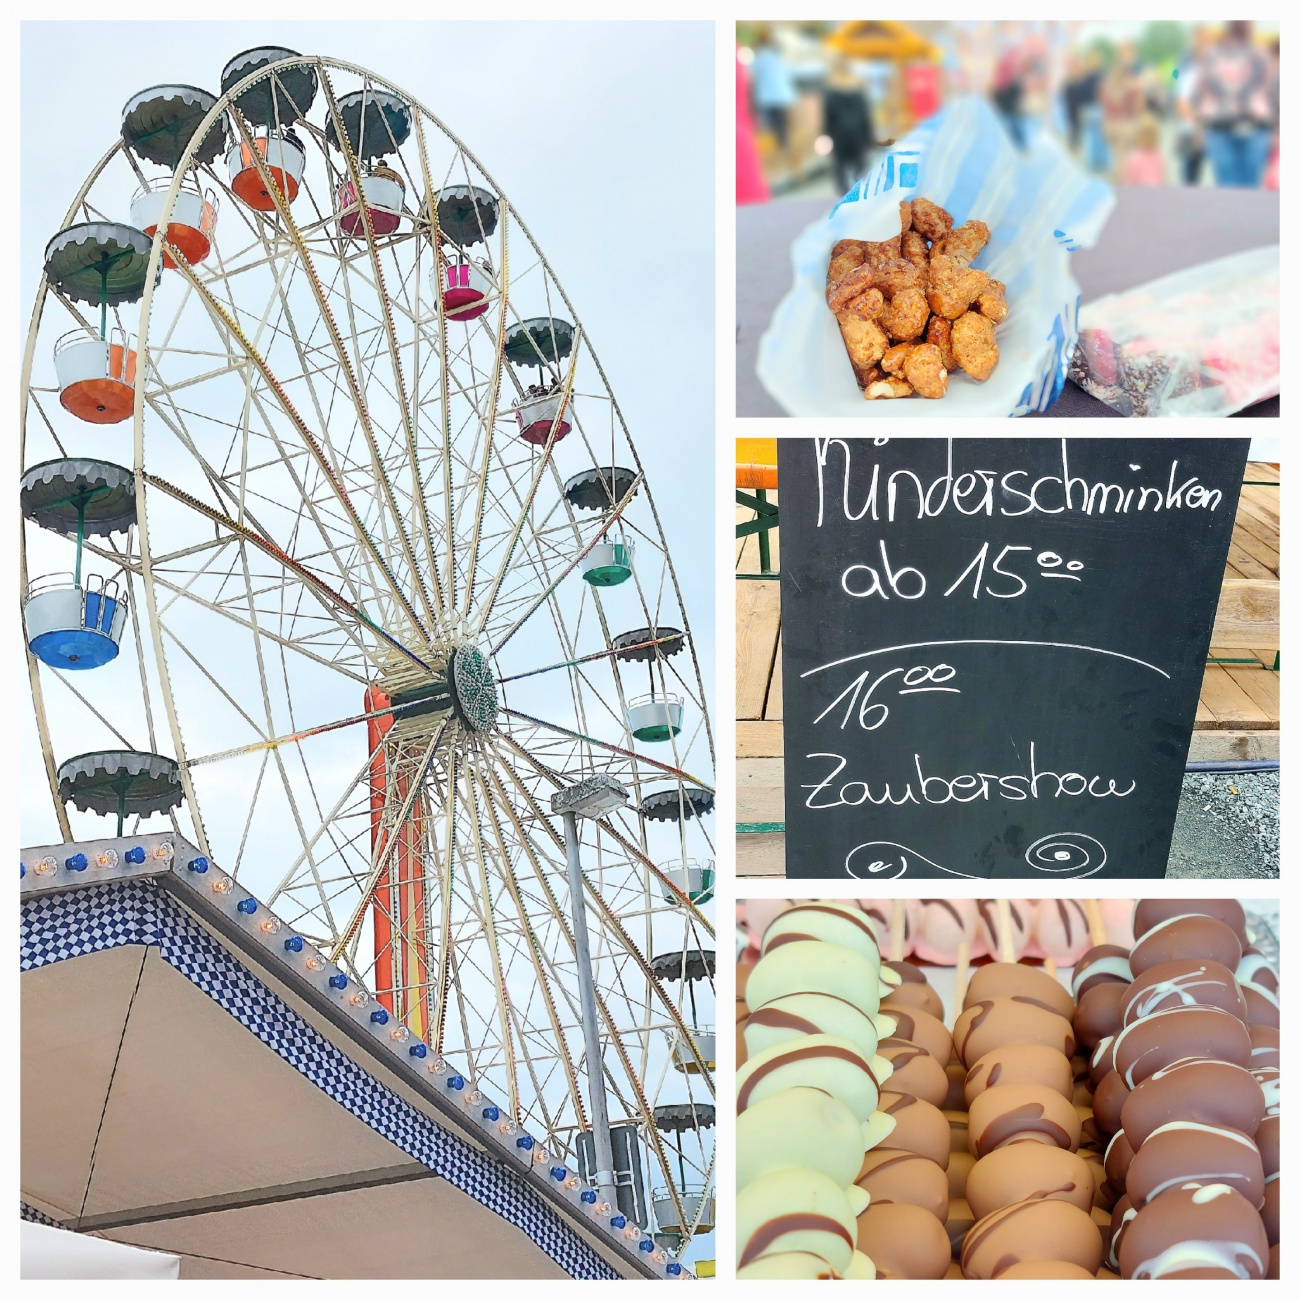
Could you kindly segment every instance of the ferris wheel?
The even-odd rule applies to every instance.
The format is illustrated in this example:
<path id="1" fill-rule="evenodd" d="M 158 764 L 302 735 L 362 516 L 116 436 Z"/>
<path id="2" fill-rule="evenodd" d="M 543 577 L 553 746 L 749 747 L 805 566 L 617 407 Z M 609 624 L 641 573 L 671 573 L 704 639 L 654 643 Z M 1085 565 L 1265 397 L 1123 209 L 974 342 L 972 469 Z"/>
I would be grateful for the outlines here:
<path id="1" fill-rule="evenodd" d="M 712 1228 L 713 968 L 712 736 L 696 646 L 646 471 L 580 320 L 511 201 L 462 143 L 408 92 L 346 62 L 261 47 L 230 60 L 216 94 L 184 85 L 154 85 L 124 105 L 119 138 L 93 168 L 47 247 L 23 365 L 22 590 L 31 694 L 54 817 L 65 841 L 168 824 L 199 848 L 216 881 L 236 876 L 277 922 L 293 927 L 409 1034 L 449 1058 L 478 1089 L 581 1168 L 592 1168 L 592 1075 L 603 1078 L 620 1182 L 650 1201 L 659 1238 L 674 1250 Z M 585 1050 L 575 902 L 587 922 L 599 1052 Z M 608 797 L 564 831 L 551 799 L 593 789 Z M 580 861 L 581 899 L 570 898 L 566 850 Z"/>

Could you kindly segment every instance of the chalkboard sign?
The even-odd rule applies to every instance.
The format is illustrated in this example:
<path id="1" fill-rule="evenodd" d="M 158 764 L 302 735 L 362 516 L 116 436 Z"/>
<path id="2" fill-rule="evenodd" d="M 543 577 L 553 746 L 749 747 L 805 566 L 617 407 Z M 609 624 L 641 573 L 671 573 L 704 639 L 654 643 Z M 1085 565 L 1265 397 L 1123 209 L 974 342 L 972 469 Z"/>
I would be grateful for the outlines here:
<path id="1" fill-rule="evenodd" d="M 1248 439 L 1116 438 L 914 439 L 781 439 L 779 459 L 787 874 L 792 877 L 1035 879 L 1158 877 L 1164 875 L 1190 738 L 1249 445 Z"/>

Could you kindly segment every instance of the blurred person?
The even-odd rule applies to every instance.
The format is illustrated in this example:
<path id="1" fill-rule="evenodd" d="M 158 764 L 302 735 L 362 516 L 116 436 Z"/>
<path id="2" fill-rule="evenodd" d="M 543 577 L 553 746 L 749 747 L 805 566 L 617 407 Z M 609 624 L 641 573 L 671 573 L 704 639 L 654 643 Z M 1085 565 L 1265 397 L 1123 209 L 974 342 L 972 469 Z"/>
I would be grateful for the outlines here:
<path id="1" fill-rule="evenodd" d="M 1077 153 L 1081 150 L 1082 138 L 1082 104 L 1080 93 L 1084 79 L 1084 70 L 1082 62 L 1077 55 L 1071 53 L 1067 57 L 1061 88 L 1062 108 L 1067 128 L 1067 136 L 1070 150 Z"/>
<path id="2" fill-rule="evenodd" d="M 1276 128 L 1277 79 L 1267 54 L 1252 43 L 1250 21 L 1237 20 L 1226 23 L 1222 35 L 1207 48 L 1197 65 L 1191 103 L 1194 116 L 1204 132 L 1206 151 L 1219 186 L 1253 188 L 1260 187 Z"/>
<path id="3" fill-rule="evenodd" d="M 756 137 L 756 129 L 750 109 L 750 87 L 748 73 L 737 52 L 736 69 L 736 203 L 741 204 L 766 202 L 771 197 L 763 175 Z"/>
<path id="4" fill-rule="evenodd" d="M 1161 145 L 1161 131 L 1159 122 L 1153 114 L 1146 114 L 1139 123 L 1135 132 L 1134 146 L 1123 161 L 1119 179 L 1122 184 L 1136 186 L 1163 186 L 1166 182 L 1166 164 Z"/>
<path id="5" fill-rule="evenodd" d="M 1175 105 L 1178 122 L 1175 147 L 1180 159 L 1182 185 L 1193 186 L 1199 185 L 1205 158 L 1205 143 L 1203 131 L 1194 111 L 1192 103 L 1200 60 L 1209 49 L 1213 41 L 1213 31 L 1203 24 L 1195 29 L 1191 47 L 1176 71 L 1177 90 Z"/>
<path id="6" fill-rule="evenodd" d="M 784 57 L 777 46 L 771 29 L 764 29 L 758 39 L 750 73 L 752 81 L 754 103 L 761 124 L 773 134 L 778 144 L 777 156 L 781 169 L 788 172 L 794 170 L 789 148 L 789 120 L 790 110 L 798 100 L 794 78 Z"/>
<path id="7" fill-rule="evenodd" d="M 1023 111 L 1023 99 L 1025 90 L 1023 57 L 1020 42 L 1012 40 L 1006 44 L 998 60 L 994 73 L 991 97 L 994 105 L 1001 115 L 1014 143 L 1023 150 L 1027 144 L 1027 134 Z"/>
<path id="8" fill-rule="evenodd" d="M 832 157 L 838 191 L 844 195 L 865 170 L 866 158 L 874 139 L 870 107 L 865 88 L 844 55 L 837 54 L 828 72 L 823 98 L 823 131 L 832 141 Z"/>
<path id="9" fill-rule="evenodd" d="M 1124 163 L 1134 144 L 1136 128 L 1145 107 L 1140 63 L 1132 42 L 1125 42 L 1120 47 L 1113 66 L 1101 81 L 1100 94 L 1105 132 L 1112 156 L 1110 170 L 1116 179 L 1122 174 Z"/>
<path id="10" fill-rule="evenodd" d="M 1072 86 L 1072 94 L 1076 103 L 1081 135 L 1082 159 L 1086 169 L 1098 175 L 1109 175 L 1112 163 L 1112 156 L 1105 132 L 1104 112 L 1099 98 L 1104 75 L 1099 54 L 1092 50 L 1080 60 L 1080 74 Z"/>

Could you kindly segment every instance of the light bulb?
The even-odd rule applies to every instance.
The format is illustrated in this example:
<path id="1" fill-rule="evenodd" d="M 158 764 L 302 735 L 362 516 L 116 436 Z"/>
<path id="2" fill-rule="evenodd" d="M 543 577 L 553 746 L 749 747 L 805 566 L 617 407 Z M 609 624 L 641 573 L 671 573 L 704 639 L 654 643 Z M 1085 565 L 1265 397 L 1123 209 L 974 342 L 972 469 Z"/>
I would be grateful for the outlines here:
<path id="1" fill-rule="evenodd" d="M 95 865 L 100 868 L 110 869 L 119 865 L 119 856 L 116 850 L 112 848 L 106 848 L 100 850 L 96 856 L 95 861 Z"/>
<path id="2" fill-rule="evenodd" d="M 233 886 L 233 881 L 228 877 L 220 875 L 214 879 L 212 886 L 212 891 L 220 895 L 228 894 Z"/>
<path id="3" fill-rule="evenodd" d="M 389 1031 L 389 1035 L 390 1039 L 395 1042 L 401 1042 L 406 1040 L 409 1036 L 409 1029 L 405 1026 L 399 1024 Z"/>
<path id="4" fill-rule="evenodd" d="M 349 1001 L 352 1006 L 359 1008 L 365 1006 L 368 1001 L 368 995 L 360 989 L 356 989 L 349 997 Z"/>
<path id="5" fill-rule="evenodd" d="M 125 854 L 125 862 L 135 865 L 142 864 L 145 860 L 145 851 L 143 846 L 136 845 L 127 850 Z"/>
<path id="6" fill-rule="evenodd" d="M 595 1206 L 595 1213 L 601 1217 L 605 1217 L 610 1214 L 611 1208 L 608 1202 L 601 1202 Z"/>
<path id="7" fill-rule="evenodd" d="M 545 1149 L 541 1147 L 537 1147 L 534 1152 L 533 1159 L 535 1163 L 544 1163 L 550 1158 Z"/>
<path id="8" fill-rule="evenodd" d="M 439 1057 L 430 1061 L 428 1067 L 429 1072 L 436 1075 L 440 1075 L 446 1072 L 447 1066 L 444 1060 Z"/>
<path id="9" fill-rule="evenodd" d="M 163 841 L 154 847 L 150 855 L 154 859 L 160 861 L 169 861 L 173 857 L 174 851 L 172 843 L 168 841 Z"/>
<path id="10" fill-rule="evenodd" d="M 55 874 L 58 869 L 58 860 L 52 856 L 48 855 L 41 858 L 35 865 L 34 869 L 36 874 L 42 876 L 49 876 Z"/>
<path id="11" fill-rule="evenodd" d="M 281 924 L 278 919 L 269 916 L 261 922 L 260 927 L 263 933 L 272 936 L 278 933 L 281 928 Z"/>
<path id="12" fill-rule="evenodd" d="M 656 1263 L 663 1263 L 666 1257 L 664 1252 L 661 1249 L 653 1253 L 651 1257 L 652 1261 Z"/>
<path id="13" fill-rule="evenodd" d="M 467 1104 L 471 1106 L 476 1106 L 483 1101 L 482 1094 L 476 1090 L 472 1090 L 465 1099 Z"/>
<path id="14" fill-rule="evenodd" d="M 565 1179 L 564 1186 L 570 1190 L 576 1190 L 579 1184 L 578 1179 L 574 1176 L 572 1176 L 566 1180 Z"/>
<path id="15" fill-rule="evenodd" d="M 325 959 L 318 954 L 313 952 L 305 960 L 305 964 L 310 971 L 317 972 L 324 969 L 326 964 Z"/>

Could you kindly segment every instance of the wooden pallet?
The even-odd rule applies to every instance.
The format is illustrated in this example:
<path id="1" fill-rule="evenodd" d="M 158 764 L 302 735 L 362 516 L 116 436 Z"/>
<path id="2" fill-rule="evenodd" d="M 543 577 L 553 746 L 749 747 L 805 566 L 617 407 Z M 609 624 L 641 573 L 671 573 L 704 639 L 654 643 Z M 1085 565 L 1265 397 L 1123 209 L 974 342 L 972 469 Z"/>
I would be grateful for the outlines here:
<path id="1" fill-rule="evenodd" d="M 1280 738 L 1280 673 L 1273 670 L 1279 648 L 1279 478 L 1277 466 L 1250 462 L 1238 508 L 1213 635 L 1210 661 L 1205 670 L 1188 761 L 1278 758 Z M 779 826 L 783 820 L 783 703 L 780 646 L 780 583 L 739 577 L 736 583 L 736 691 L 737 823 L 741 826 Z M 738 836 L 738 870 L 741 875 L 784 875 L 782 835 L 752 832 Z M 758 573 L 758 547 L 753 536 L 736 541 L 736 574 Z M 772 569 L 779 570 L 779 528 L 770 532 Z M 750 512 L 737 507 L 737 523 L 753 517 Z M 777 503 L 779 494 L 770 492 L 767 499 Z"/>

